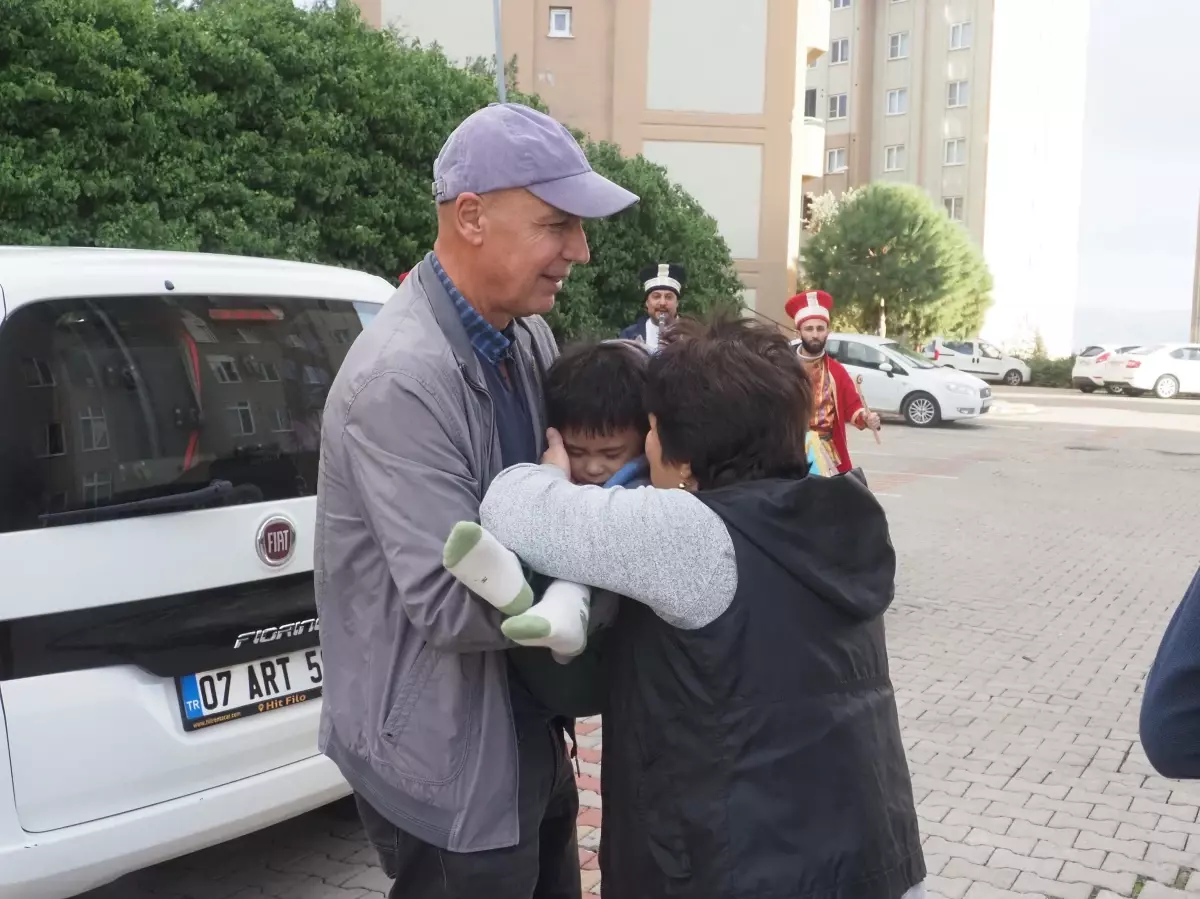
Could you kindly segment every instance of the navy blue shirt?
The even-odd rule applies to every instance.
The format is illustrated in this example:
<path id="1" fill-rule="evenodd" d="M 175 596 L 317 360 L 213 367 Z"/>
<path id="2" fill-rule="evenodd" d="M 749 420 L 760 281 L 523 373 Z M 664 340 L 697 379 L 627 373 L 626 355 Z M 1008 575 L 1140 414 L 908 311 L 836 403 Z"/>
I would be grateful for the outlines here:
<path id="1" fill-rule="evenodd" d="M 1165 777 L 1177 779 L 1200 779 L 1200 572 L 1199 570 L 1168 625 L 1146 682 L 1140 719 L 1140 738 L 1147 757 L 1156 770 Z"/>
<path id="2" fill-rule="evenodd" d="M 453 283 L 435 255 L 431 261 L 436 275 L 453 302 L 481 365 L 487 390 L 492 401 L 494 420 L 501 448 L 501 460 L 504 467 L 538 461 L 538 450 L 528 398 L 525 393 L 513 352 L 514 336 L 512 323 L 502 331 L 495 328 L 480 315 Z M 553 717 L 552 712 L 533 695 L 509 658 L 509 685 L 514 715 L 520 720 L 531 723 Z"/>
<path id="3" fill-rule="evenodd" d="M 529 399 L 525 394 L 513 353 L 514 338 L 512 322 L 502 331 L 495 328 L 480 315 L 457 288 L 434 255 L 432 262 L 434 271 L 453 302 L 476 354 L 480 360 L 488 392 L 493 402 L 494 418 L 500 442 L 502 466 L 507 467 L 517 464 L 538 462 L 538 456 Z"/>

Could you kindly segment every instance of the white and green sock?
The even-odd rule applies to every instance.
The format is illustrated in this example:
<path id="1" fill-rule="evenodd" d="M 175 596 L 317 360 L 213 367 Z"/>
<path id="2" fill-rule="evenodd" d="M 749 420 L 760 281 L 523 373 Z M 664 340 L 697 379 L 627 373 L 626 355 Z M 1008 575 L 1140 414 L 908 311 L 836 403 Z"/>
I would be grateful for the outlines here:
<path id="1" fill-rule="evenodd" d="M 582 652 L 586 645 L 588 622 L 590 611 L 590 587 L 565 580 L 555 580 L 547 588 L 538 602 L 523 614 L 506 619 L 500 626 L 505 635 L 520 645 L 550 648 L 556 660 L 564 663 Z"/>
<path id="2" fill-rule="evenodd" d="M 506 615 L 519 615 L 529 609 L 533 600 L 532 590 L 525 578 L 519 558 L 476 522 L 459 522 L 454 527 L 444 546 L 443 565 L 462 584 Z"/>

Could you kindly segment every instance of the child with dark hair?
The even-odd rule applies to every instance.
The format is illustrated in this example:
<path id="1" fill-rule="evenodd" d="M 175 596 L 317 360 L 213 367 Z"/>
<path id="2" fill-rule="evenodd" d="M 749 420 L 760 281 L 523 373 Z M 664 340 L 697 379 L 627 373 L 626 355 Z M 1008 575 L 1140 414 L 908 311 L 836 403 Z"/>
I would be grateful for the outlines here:
<path id="1" fill-rule="evenodd" d="M 644 345 L 628 340 L 610 340 L 594 344 L 578 344 L 569 348 L 556 360 L 547 373 L 545 391 L 548 426 L 560 432 L 571 461 L 571 476 L 574 483 L 602 486 L 626 486 L 632 479 L 646 474 L 644 447 L 649 421 L 643 399 L 649 355 Z"/>
<path id="2" fill-rule="evenodd" d="M 649 423 L 643 400 L 649 356 L 645 346 L 625 339 L 569 346 L 548 370 L 545 383 L 547 423 L 560 434 L 570 462 L 570 478 L 576 484 L 602 487 L 633 486 L 648 483 L 648 466 L 643 451 Z M 475 522 L 460 522 L 453 530 L 444 549 L 444 565 L 460 582 L 508 616 L 501 627 L 506 636 L 525 647 L 547 647 L 560 663 L 580 654 L 586 646 L 591 609 L 591 587 L 566 580 L 552 580 L 536 603 L 520 559 Z"/>

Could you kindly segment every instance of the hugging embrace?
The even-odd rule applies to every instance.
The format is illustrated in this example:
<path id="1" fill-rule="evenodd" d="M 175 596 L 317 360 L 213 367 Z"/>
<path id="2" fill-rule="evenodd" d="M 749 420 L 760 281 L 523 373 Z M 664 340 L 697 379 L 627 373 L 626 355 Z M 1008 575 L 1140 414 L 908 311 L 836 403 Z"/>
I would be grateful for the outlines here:
<path id="1" fill-rule="evenodd" d="M 567 747 L 575 716 L 603 712 L 601 887 L 608 899 L 898 899 L 921 895 L 925 868 L 888 665 L 883 616 L 894 594 L 895 560 L 884 512 L 859 477 L 810 477 L 805 441 L 813 391 L 799 359 L 779 333 L 749 321 L 680 322 L 665 329 L 655 355 L 621 341 L 571 349 L 560 357 L 543 318 L 571 265 L 589 261 L 582 219 L 612 215 L 638 199 L 595 174 L 568 131 L 539 112 L 510 104 L 481 109 L 455 130 L 435 165 L 438 242 L 351 348 L 330 392 L 324 416 L 314 566 L 326 672 L 319 745 L 350 782 L 366 833 L 394 885 L 391 899 L 580 899 L 576 790 Z"/>
<path id="2" fill-rule="evenodd" d="M 812 392 L 794 351 L 772 329 L 744 320 L 702 325 L 684 320 L 671 329 L 655 357 L 618 342 L 571 349 L 549 370 L 547 398 L 554 426 L 542 464 L 516 466 L 501 473 L 482 500 L 481 525 L 464 525 L 475 551 L 468 582 L 526 565 L 555 579 L 542 599 L 504 625 L 511 636 L 567 654 L 581 649 L 587 587 L 621 597 L 602 651 L 603 817 L 600 860 L 604 895 L 632 899 L 820 895 L 898 899 L 923 881 L 924 870 L 907 767 L 888 672 L 882 615 L 893 594 L 894 559 L 883 511 L 857 477 L 809 478 L 804 426 Z M 645 469 L 651 487 L 601 489 L 599 476 Z M 608 466 L 587 467 L 595 453 L 607 453 Z M 644 431 L 645 459 L 630 433 Z M 488 601 L 507 606 L 511 589 Z M 568 603 L 556 587 L 575 587 Z"/>

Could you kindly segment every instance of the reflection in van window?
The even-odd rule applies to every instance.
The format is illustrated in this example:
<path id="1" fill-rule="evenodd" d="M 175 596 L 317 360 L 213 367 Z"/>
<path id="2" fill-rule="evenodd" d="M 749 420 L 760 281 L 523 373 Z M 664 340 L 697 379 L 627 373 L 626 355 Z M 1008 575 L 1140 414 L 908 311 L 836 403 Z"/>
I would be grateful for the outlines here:
<path id="1" fill-rule="evenodd" d="M 232 482 L 236 501 L 268 501 L 313 495 L 316 488 L 321 414 L 331 382 L 356 337 L 379 309 L 375 304 L 332 300 L 187 296 L 142 296 L 46 300 L 19 307 L 0 327 L 0 533 L 57 525 L 54 515 L 197 491 L 217 480 Z M 102 518 L 122 517 L 125 510 L 113 508 Z"/>

